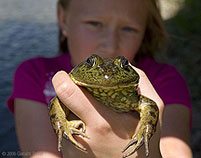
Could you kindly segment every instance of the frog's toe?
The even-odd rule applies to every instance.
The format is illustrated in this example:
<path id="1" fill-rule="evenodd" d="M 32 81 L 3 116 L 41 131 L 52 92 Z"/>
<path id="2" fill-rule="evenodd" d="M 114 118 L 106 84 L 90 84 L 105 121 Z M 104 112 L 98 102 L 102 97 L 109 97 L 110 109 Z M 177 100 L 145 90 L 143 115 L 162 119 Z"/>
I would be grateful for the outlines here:
<path id="1" fill-rule="evenodd" d="M 137 137 L 134 137 L 126 146 L 122 151 L 123 152 L 124 152 L 130 147 L 136 144 L 138 140 L 137 141 Z"/>
<path id="2" fill-rule="evenodd" d="M 124 152 L 130 147 L 134 145 L 135 145 L 133 149 L 128 153 L 124 155 L 123 154 L 123 158 L 125 158 L 133 154 L 143 145 L 144 141 L 144 137 L 142 137 L 142 138 L 138 140 L 137 138 L 132 139 L 124 149 L 122 152 Z"/>
<path id="3" fill-rule="evenodd" d="M 71 129 L 70 127 L 71 135 L 75 134 L 73 135 L 79 135 L 89 139 L 90 137 L 83 132 L 82 129 L 80 130 L 73 127 Z M 64 133 L 65 135 L 69 135 L 65 132 Z"/>
<path id="4" fill-rule="evenodd" d="M 61 142 L 62 140 L 62 131 L 60 129 L 57 134 L 58 134 L 58 151 L 60 152 L 62 148 Z"/>
<path id="5" fill-rule="evenodd" d="M 72 125 L 70 126 L 72 126 L 77 129 L 81 130 L 83 132 L 85 132 L 86 128 L 86 127 L 83 121 L 79 120 L 73 120 L 68 122 Z"/>
<path id="6" fill-rule="evenodd" d="M 75 140 L 73 136 L 68 134 L 67 134 L 65 131 L 63 136 L 67 139 L 69 139 L 72 144 L 81 150 L 85 151 L 88 150 L 84 147 L 82 146 L 84 145 L 82 145 Z"/>
<path id="7" fill-rule="evenodd" d="M 89 135 L 88 137 L 84 132 L 85 132 L 85 124 L 80 120 L 75 120 L 71 121 L 68 121 L 68 122 L 65 128 L 64 129 L 63 136 L 67 139 L 69 139 L 72 144 L 73 144 L 78 148 L 85 151 L 87 149 L 85 148 L 79 143 L 74 139 L 73 135 L 79 135 L 89 139 Z"/>
<path id="8" fill-rule="evenodd" d="M 69 121 L 69 126 L 67 127 L 70 127 L 71 134 L 81 135 L 82 136 L 89 139 L 89 136 L 88 136 L 84 133 L 86 129 L 85 123 L 83 121 L 79 120 L 71 120 L 73 121 Z"/>
<path id="9" fill-rule="evenodd" d="M 150 135 L 149 130 L 149 129 L 148 125 L 143 128 L 142 126 L 139 130 L 133 137 L 133 138 L 124 149 L 122 152 L 124 152 L 129 148 L 132 146 L 134 146 L 134 148 L 128 153 L 124 155 L 123 154 L 123 158 L 125 158 L 133 154 L 144 144 L 145 144 L 145 154 L 147 158 L 149 154 L 149 147 L 148 149 L 149 143 L 148 145 L 151 133 Z"/>

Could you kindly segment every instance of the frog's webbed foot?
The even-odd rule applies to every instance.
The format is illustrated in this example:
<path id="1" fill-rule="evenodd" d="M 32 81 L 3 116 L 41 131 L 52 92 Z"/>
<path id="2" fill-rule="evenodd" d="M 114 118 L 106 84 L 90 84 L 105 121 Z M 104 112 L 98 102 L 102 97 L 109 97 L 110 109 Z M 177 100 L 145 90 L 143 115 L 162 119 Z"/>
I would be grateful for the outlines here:
<path id="1" fill-rule="evenodd" d="M 58 139 L 58 151 L 62 151 L 61 150 L 62 145 L 61 144 L 63 135 L 66 139 L 67 139 L 75 146 L 81 150 L 86 151 L 86 148 L 85 148 L 79 143 L 74 139 L 73 135 L 79 135 L 89 139 L 89 135 L 88 137 L 84 132 L 85 132 L 85 125 L 81 120 L 77 120 L 69 121 L 66 120 L 65 122 L 59 122 L 58 120 L 57 125 L 60 128 L 57 128 L 56 132 Z"/>
<path id="2" fill-rule="evenodd" d="M 139 130 L 132 138 L 132 139 L 123 150 L 122 152 L 125 152 L 129 147 L 134 146 L 134 148 L 128 153 L 124 155 L 123 154 L 123 158 L 125 158 L 133 154 L 144 144 L 145 144 L 145 154 L 147 158 L 149 154 L 149 152 L 148 145 L 150 137 L 151 137 L 151 134 L 149 133 L 150 129 L 149 125 L 145 125 L 147 126 L 141 126 Z"/>
<path id="3" fill-rule="evenodd" d="M 132 137 L 132 139 L 128 144 L 123 150 L 122 152 L 124 152 L 129 148 L 132 146 L 134 146 L 134 148 L 128 153 L 122 156 L 125 158 L 133 154 L 144 144 L 145 146 L 145 154 L 147 158 L 149 154 L 149 141 L 152 136 L 155 132 L 159 114 L 159 111 L 157 106 L 155 102 L 141 95 L 140 100 L 139 110 L 140 114 L 140 125 L 139 129 L 136 134 Z"/>
<path id="4" fill-rule="evenodd" d="M 61 103 L 58 97 L 56 97 L 51 100 L 51 101 L 48 108 L 49 109 L 49 113 L 52 126 L 57 135 L 58 139 L 58 151 L 61 151 L 62 146 L 61 144 L 63 136 L 68 139 L 73 144 L 78 148 L 82 150 L 87 150 L 83 146 L 74 139 L 73 135 L 78 135 L 82 136 L 86 138 L 90 138 L 84 133 L 86 128 L 84 122 L 80 120 L 75 120 L 69 121 L 65 118 L 68 116 L 69 112 L 69 111 L 65 105 L 63 105 L 62 101 Z"/>
<path id="5" fill-rule="evenodd" d="M 64 129 L 63 134 L 64 137 L 68 139 L 69 139 L 70 142 L 78 148 L 82 150 L 86 151 L 86 148 L 85 148 L 79 143 L 74 139 L 73 135 L 79 135 L 89 139 L 89 136 L 88 136 L 84 133 L 86 128 L 84 122 L 80 120 L 74 120 L 72 121 L 67 121 L 66 126 Z"/>

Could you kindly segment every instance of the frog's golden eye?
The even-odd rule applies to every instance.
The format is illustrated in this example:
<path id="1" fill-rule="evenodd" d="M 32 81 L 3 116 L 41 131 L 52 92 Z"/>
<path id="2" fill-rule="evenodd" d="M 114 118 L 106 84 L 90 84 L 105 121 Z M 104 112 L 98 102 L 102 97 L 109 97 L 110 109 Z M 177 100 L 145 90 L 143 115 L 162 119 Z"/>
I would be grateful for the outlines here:
<path id="1" fill-rule="evenodd" d="M 125 58 L 124 57 L 121 61 L 121 66 L 124 70 L 129 71 L 129 61 Z"/>
<path id="2" fill-rule="evenodd" d="M 95 64 L 95 60 L 93 56 L 89 57 L 86 61 L 90 66 L 93 66 Z"/>
<path id="3" fill-rule="evenodd" d="M 127 59 L 124 59 L 122 62 L 123 67 L 124 66 L 128 66 L 129 64 L 129 63 Z"/>
<path id="4" fill-rule="evenodd" d="M 123 58 L 121 62 L 121 67 L 123 67 L 123 68 L 128 66 L 129 65 L 129 61 L 127 59 Z"/>
<path id="5" fill-rule="evenodd" d="M 94 60 L 90 57 L 85 61 L 89 64 L 91 64 L 93 61 Z"/>

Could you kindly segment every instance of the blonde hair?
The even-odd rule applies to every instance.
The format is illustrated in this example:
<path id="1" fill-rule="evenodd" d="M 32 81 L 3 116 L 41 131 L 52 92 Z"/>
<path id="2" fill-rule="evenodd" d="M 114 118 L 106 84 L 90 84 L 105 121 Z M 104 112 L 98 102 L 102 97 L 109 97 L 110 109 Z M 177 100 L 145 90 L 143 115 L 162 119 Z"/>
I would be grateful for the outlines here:
<path id="1" fill-rule="evenodd" d="M 135 58 L 135 60 L 139 60 L 137 59 L 145 57 L 149 57 L 153 58 L 155 53 L 156 52 L 161 49 L 163 49 L 166 47 L 167 39 L 168 39 L 167 32 L 164 25 L 160 12 L 158 4 L 158 0 L 145 0 L 146 8 L 148 11 L 148 15 L 147 24 L 143 41 L 142 42 L 141 46 Z M 61 30 L 59 32 L 59 51 L 60 53 L 64 53 L 68 52 L 67 40 L 68 39 L 64 37 Z M 71 0 L 58 0 L 58 5 L 62 5 L 60 6 L 64 8 L 62 9 L 66 9 L 69 7 L 70 1 Z"/>

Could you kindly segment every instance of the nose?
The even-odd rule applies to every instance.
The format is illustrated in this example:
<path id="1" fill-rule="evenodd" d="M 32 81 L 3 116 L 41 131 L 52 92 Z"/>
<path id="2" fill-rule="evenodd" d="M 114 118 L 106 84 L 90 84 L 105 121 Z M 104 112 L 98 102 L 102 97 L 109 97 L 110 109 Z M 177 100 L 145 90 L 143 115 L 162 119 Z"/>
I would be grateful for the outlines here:
<path id="1" fill-rule="evenodd" d="M 102 32 L 99 43 L 98 48 L 98 52 L 101 54 L 98 54 L 106 58 L 107 57 L 113 57 L 117 55 L 118 53 L 119 47 L 120 41 L 119 43 L 119 38 L 118 31 L 116 29 L 112 28 L 108 29 L 106 29 Z"/>

